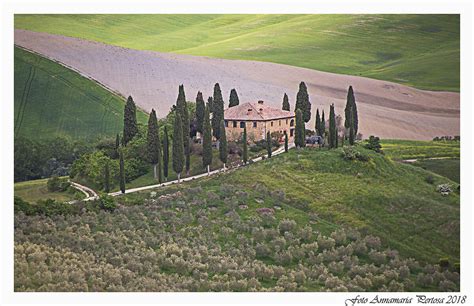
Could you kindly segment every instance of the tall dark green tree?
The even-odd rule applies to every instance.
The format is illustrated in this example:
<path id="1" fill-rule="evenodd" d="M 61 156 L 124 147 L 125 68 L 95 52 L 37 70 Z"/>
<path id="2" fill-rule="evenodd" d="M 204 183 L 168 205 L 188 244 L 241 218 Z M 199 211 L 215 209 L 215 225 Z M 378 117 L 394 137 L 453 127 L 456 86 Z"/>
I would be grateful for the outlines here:
<path id="1" fill-rule="evenodd" d="M 138 128 L 136 116 L 136 106 L 131 96 L 129 96 L 125 105 L 124 112 L 124 121 L 123 140 L 123 144 L 126 145 L 138 132 Z"/>
<path id="2" fill-rule="evenodd" d="M 242 152 L 243 162 L 245 164 L 247 164 L 248 160 L 248 152 L 247 135 L 247 131 L 246 126 L 244 126 L 243 139 L 242 137 L 243 147 L 243 154 Z"/>
<path id="3" fill-rule="evenodd" d="M 147 139 L 147 146 L 149 161 L 153 165 L 154 171 L 154 178 L 158 180 L 160 184 L 162 182 L 161 159 L 161 144 L 159 136 L 159 130 L 158 123 L 155 110 L 153 108 L 150 113 L 148 122 Z"/>
<path id="4" fill-rule="evenodd" d="M 125 172 L 123 154 L 121 150 L 120 149 L 119 156 L 119 175 L 120 189 L 122 193 L 125 193 Z"/>
<path id="5" fill-rule="evenodd" d="M 212 127 L 212 131 L 213 135 L 216 139 L 220 139 L 220 124 L 221 120 L 224 120 L 224 103 L 219 83 L 216 83 L 214 87 L 213 106 Z"/>
<path id="6" fill-rule="evenodd" d="M 321 120 L 319 112 L 319 109 L 317 109 L 316 114 L 316 120 L 315 127 L 316 133 L 318 136 L 322 136 L 321 131 Z"/>
<path id="7" fill-rule="evenodd" d="M 233 107 L 239 105 L 239 100 L 238 95 L 235 89 L 232 89 L 230 93 L 229 102 L 229 107 Z"/>
<path id="8" fill-rule="evenodd" d="M 178 96 L 176 104 L 176 110 L 180 115 L 182 122 L 182 132 L 183 136 L 182 136 L 184 148 L 185 158 L 185 165 L 186 173 L 189 174 L 190 166 L 190 124 L 189 113 L 185 96 L 184 85 L 179 85 L 179 91 Z"/>
<path id="9" fill-rule="evenodd" d="M 120 137 L 118 133 L 117 133 L 116 137 L 115 146 L 114 155 L 114 159 L 118 158 L 119 156 L 120 141 Z"/>
<path id="10" fill-rule="evenodd" d="M 202 155 L 203 161 L 203 166 L 207 169 L 208 175 L 210 171 L 210 166 L 212 162 L 212 142 L 211 125 L 209 115 L 210 117 L 209 108 L 209 104 L 208 104 L 205 109 L 205 114 L 203 124 L 203 142 L 202 140 L 203 147 L 203 151 Z"/>
<path id="11" fill-rule="evenodd" d="M 326 132 L 326 124 L 324 110 L 322 110 L 321 125 L 320 124 L 321 128 L 321 136 L 324 137 Z"/>
<path id="12" fill-rule="evenodd" d="M 348 133 L 349 133 L 348 137 L 349 139 L 349 143 L 350 145 L 354 145 L 355 141 L 355 133 L 353 119 L 354 121 L 353 113 L 352 115 L 353 109 L 350 109 L 349 114 L 349 129 Z"/>
<path id="13" fill-rule="evenodd" d="M 166 124 L 164 128 L 163 148 L 163 173 L 165 180 L 166 181 L 167 181 L 169 170 L 169 139 L 168 132 Z"/>
<path id="14" fill-rule="evenodd" d="M 285 132 L 285 142 L 284 146 L 286 154 L 288 151 L 288 133 Z"/>
<path id="15" fill-rule="evenodd" d="M 351 123 L 352 123 L 353 127 L 352 125 L 354 135 L 356 135 L 358 130 L 358 116 L 356 103 L 354 94 L 352 86 L 349 86 L 346 103 L 345 110 L 345 120 L 344 125 L 346 129 L 347 133 L 349 131 Z"/>
<path id="16" fill-rule="evenodd" d="M 295 109 L 300 109 L 302 112 L 304 122 L 308 122 L 311 118 L 311 104 L 310 102 L 308 93 L 307 88 L 304 82 L 301 82 L 299 86 L 299 90 L 297 94 Z"/>
<path id="17" fill-rule="evenodd" d="M 182 129 L 182 120 L 179 112 L 177 112 L 175 118 L 174 124 L 173 139 L 172 162 L 173 169 L 178 177 L 178 183 L 180 183 L 181 173 L 183 171 L 185 159 L 184 152 L 183 136 Z"/>
<path id="18" fill-rule="evenodd" d="M 207 101 L 209 108 L 209 112 L 210 114 L 213 113 L 214 102 L 213 101 L 213 97 L 209 96 L 211 97 L 208 97 L 208 101 Z"/>
<path id="19" fill-rule="evenodd" d="M 301 109 L 297 109 L 296 111 L 295 138 L 295 144 L 297 148 L 305 147 L 305 127 L 304 123 L 303 116 Z"/>
<path id="20" fill-rule="evenodd" d="M 330 107 L 329 124 L 329 148 L 336 148 L 336 139 L 337 135 L 336 126 L 336 121 L 335 116 L 334 105 L 333 103 Z"/>
<path id="21" fill-rule="evenodd" d="M 202 93 L 200 91 L 197 93 L 196 100 L 196 118 L 197 124 L 196 128 L 198 132 L 202 135 L 203 131 L 203 122 L 205 110 L 205 103 L 203 99 Z"/>
<path id="22" fill-rule="evenodd" d="M 270 132 L 267 132 L 266 136 L 266 140 L 267 154 L 268 158 L 271 158 L 272 156 L 272 140 Z"/>
<path id="23" fill-rule="evenodd" d="M 225 171 L 228 155 L 228 147 L 226 135 L 225 130 L 225 125 L 224 120 L 221 120 L 220 129 L 219 149 L 219 153 L 220 159 L 223 164 L 223 167 Z"/>
<path id="24" fill-rule="evenodd" d="M 288 96 L 285 92 L 284 94 L 282 106 L 282 110 L 290 111 L 290 105 L 289 103 Z"/>
<path id="25" fill-rule="evenodd" d="M 111 192 L 110 191 L 110 174 L 109 163 L 108 160 L 105 164 L 104 171 L 104 191 L 107 193 Z"/>

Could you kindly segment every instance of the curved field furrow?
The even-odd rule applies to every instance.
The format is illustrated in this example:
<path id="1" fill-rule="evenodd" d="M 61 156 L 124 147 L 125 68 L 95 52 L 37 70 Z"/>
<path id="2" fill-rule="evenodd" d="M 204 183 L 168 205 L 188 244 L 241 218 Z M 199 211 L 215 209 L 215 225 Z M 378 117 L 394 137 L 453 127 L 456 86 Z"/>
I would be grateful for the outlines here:
<path id="1" fill-rule="evenodd" d="M 236 88 L 241 102 L 253 101 L 261 99 L 277 107 L 281 106 L 283 94 L 287 93 L 290 98 L 290 104 L 294 107 L 299 81 L 305 81 L 308 86 L 314 116 L 316 108 L 324 108 L 327 113 L 330 105 L 334 102 L 337 114 L 343 115 L 347 89 L 350 84 L 354 87 L 360 118 L 360 132 L 365 136 L 374 134 L 384 138 L 415 139 L 428 139 L 442 135 L 459 135 L 459 110 L 459 93 L 424 91 L 395 83 L 354 76 L 336 74 L 272 63 L 251 61 L 215 59 L 204 57 L 127 49 L 81 39 L 15 29 L 15 44 L 43 55 L 74 69 L 124 96 L 132 95 L 138 106 L 146 111 L 154 108 L 160 116 L 165 116 L 176 101 L 178 85 L 184 84 L 188 101 L 194 101 L 197 91 L 202 91 L 205 97 L 211 95 L 214 83 L 219 82 L 226 101 L 232 88 Z M 314 127 L 314 117 L 308 124 L 308 128 Z"/>

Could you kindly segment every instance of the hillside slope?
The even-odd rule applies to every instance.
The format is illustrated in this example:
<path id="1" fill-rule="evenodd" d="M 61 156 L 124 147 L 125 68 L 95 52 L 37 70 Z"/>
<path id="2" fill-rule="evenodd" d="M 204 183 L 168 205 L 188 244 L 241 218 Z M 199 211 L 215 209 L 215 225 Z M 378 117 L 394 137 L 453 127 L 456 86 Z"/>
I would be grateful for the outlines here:
<path id="1" fill-rule="evenodd" d="M 303 224 L 308 222 L 309 213 L 318 215 L 318 228 L 323 231 L 329 231 L 341 225 L 351 226 L 362 232 L 378 236 L 386 246 L 397 250 L 405 256 L 428 262 L 436 262 L 442 257 L 448 257 L 455 261 L 459 259 L 460 238 L 459 233 L 460 198 L 458 191 L 445 197 L 436 191 L 436 184 L 447 183 L 457 187 L 455 182 L 417 167 L 394 162 L 382 155 L 358 147 L 357 149 L 371 157 L 369 162 L 343 160 L 341 149 L 333 150 L 316 150 L 312 149 L 294 150 L 263 162 L 255 164 L 222 177 L 198 183 L 205 190 L 211 190 L 225 184 L 233 186 L 237 189 L 251 193 L 260 189 L 270 193 L 283 192 L 286 200 L 282 203 L 291 208 L 277 213 L 282 217 L 287 217 L 297 220 Z M 434 178 L 434 183 L 430 184 L 425 179 L 431 174 Z"/>
<path id="2" fill-rule="evenodd" d="M 221 58 L 266 61 L 344 74 L 358 75 L 400 83 L 424 89 L 459 91 L 460 65 L 460 30 L 459 15 L 275 15 L 190 15 L 15 15 L 15 28 L 77 37 L 134 49 L 161 51 Z"/>
<path id="3" fill-rule="evenodd" d="M 284 92 L 288 94 L 292 110 L 294 108 L 298 85 L 302 81 L 306 82 L 312 105 L 312 115 L 308 127 L 313 128 L 314 124 L 316 108 L 323 109 L 328 113 L 329 105 L 334 103 L 337 114 L 343 114 L 349 85 L 353 86 L 357 102 L 360 121 L 359 131 L 365 136 L 375 135 L 385 138 L 426 140 L 441 135 L 459 135 L 459 123 L 460 97 L 459 93 L 425 91 L 387 81 L 382 81 L 362 77 L 330 73 L 286 65 L 254 61 L 217 59 L 205 57 L 129 49 L 91 41 L 63 36 L 15 29 L 15 44 L 44 55 L 68 66 L 120 93 L 124 96 L 132 94 L 137 105 L 148 111 L 154 108 L 159 116 L 166 116 L 170 108 L 176 101 L 178 85 L 184 84 L 188 100 L 193 101 L 198 90 L 202 92 L 204 97 L 211 96 L 215 82 L 219 82 L 223 96 L 227 100 L 231 89 L 236 88 L 241 102 L 262 100 L 280 109 Z"/>
<path id="4" fill-rule="evenodd" d="M 69 136 L 73 138 L 94 139 L 101 136 L 113 136 L 123 128 L 123 108 L 125 102 L 122 97 L 113 94 L 94 82 L 54 62 L 19 48 L 15 48 L 15 72 L 14 93 L 15 137 L 40 138 L 51 138 L 57 136 Z M 139 111 L 137 115 L 140 122 L 146 123 L 146 117 L 144 113 Z"/>

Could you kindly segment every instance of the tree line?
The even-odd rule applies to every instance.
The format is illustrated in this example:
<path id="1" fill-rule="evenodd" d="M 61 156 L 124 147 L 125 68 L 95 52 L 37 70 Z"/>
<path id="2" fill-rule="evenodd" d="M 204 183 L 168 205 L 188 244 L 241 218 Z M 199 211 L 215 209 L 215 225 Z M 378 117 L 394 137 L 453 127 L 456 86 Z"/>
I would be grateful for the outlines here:
<path id="1" fill-rule="evenodd" d="M 357 107 L 352 86 L 349 86 L 347 96 L 345 109 L 344 112 L 345 116 L 343 136 L 340 139 L 339 134 L 340 132 L 338 127 L 334 104 L 330 104 L 329 118 L 327 124 L 324 111 L 323 109 L 321 116 L 318 108 L 316 111 L 315 126 L 316 135 L 322 137 L 327 144 L 329 148 L 336 148 L 341 144 L 342 146 L 346 139 L 350 145 L 354 145 L 358 131 L 358 118 Z M 295 144 L 297 148 L 305 147 L 306 143 L 306 128 L 305 124 L 311 119 L 311 104 L 305 82 L 301 82 L 299 86 L 299 90 L 297 94 L 295 108 Z M 287 94 L 285 92 L 283 99 L 282 109 L 289 111 L 290 107 Z M 326 123 L 328 127 L 326 130 Z"/>

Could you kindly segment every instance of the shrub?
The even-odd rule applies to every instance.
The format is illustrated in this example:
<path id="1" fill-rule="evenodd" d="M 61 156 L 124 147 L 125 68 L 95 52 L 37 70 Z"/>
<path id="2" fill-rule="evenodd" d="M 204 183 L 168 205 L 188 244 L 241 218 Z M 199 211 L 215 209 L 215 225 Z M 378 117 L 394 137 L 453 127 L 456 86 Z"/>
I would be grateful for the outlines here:
<path id="1" fill-rule="evenodd" d="M 278 226 L 280 233 L 284 234 L 285 232 L 289 232 L 295 229 L 296 225 L 296 223 L 294 220 L 284 219 L 282 220 L 281 220 Z"/>
<path id="2" fill-rule="evenodd" d="M 370 136 L 368 140 L 368 142 L 365 146 L 366 149 L 372 150 L 378 153 L 382 153 L 381 147 L 382 149 L 382 147 L 380 143 L 380 137 Z"/>
<path id="3" fill-rule="evenodd" d="M 450 184 L 441 184 L 437 186 L 437 191 L 443 195 L 448 195 L 453 191 L 452 188 Z"/>
<path id="4" fill-rule="evenodd" d="M 35 210 L 36 211 L 33 205 L 28 202 L 23 200 L 21 197 L 15 196 L 14 199 L 14 213 L 17 214 L 17 213 L 22 212 L 26 214 L 27 215 L 31 215 L 35 214 Z"/>
<path id="5" fill-rule="evenodd" d="M 53 192 L 60 192 L 65 191 L 69 188 L 70 184 L 67 179 L 63 178 L 62 179 L 57 176 L 52 176 L 52 177 L 48 179 L 47 184 L 48 191 Z"/>
<path id="6" fill-rule="evenodd" d="M 105 210 L 108 211 L 113 211 L 116 209 L 116 205 L 115 201 L 113 197 L 107 194 L 101 194 L 99 198 L 99 202 L 100 208 Z"/>
<path id="7" fill-rule="evenodd" d="M 342 153 L 342 157 L 346 160 L 357 160 L 362 161 L 364 162 L 369 161 L 370 157 L 366 154 L 358 151 L 353 148 L 355 147 L 349 146 L 345 147 L 344 146 Z"/>
<path id="8" fill-rule="evenodd" d="M 270 249 L 264 244 L 259 243 L 255 248 L 255 250 L 257 258 L 261 258 L 260 259 L 268 257 L 271 253 Z"/>
<path id="9" fill-rule="evenodd" d="M 440 258 L 439 261 L 439 266 L 443 268 L 448 268 L 450 264 L 449 262 L 449 258 Z"/>
<path id="10" fill-rule="evenodd" d="M 331 238 L 322 236 L 323 235 L 319 235 L 317 239 L 317 241 L 318 245 L 321 250 L 327 250 L 331 249 L 335 247 L 335 240 Z"/>

